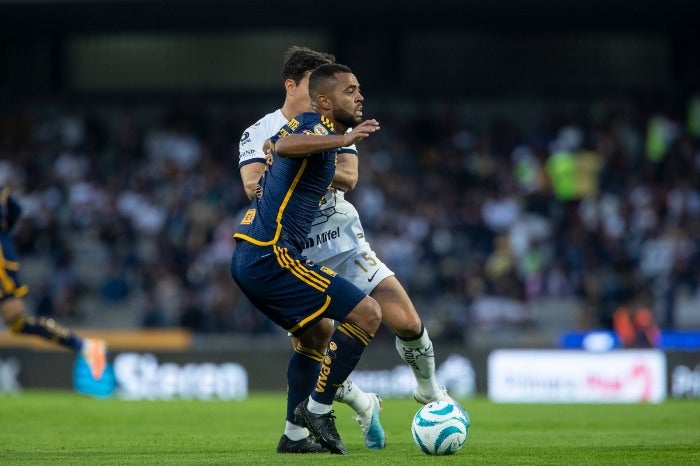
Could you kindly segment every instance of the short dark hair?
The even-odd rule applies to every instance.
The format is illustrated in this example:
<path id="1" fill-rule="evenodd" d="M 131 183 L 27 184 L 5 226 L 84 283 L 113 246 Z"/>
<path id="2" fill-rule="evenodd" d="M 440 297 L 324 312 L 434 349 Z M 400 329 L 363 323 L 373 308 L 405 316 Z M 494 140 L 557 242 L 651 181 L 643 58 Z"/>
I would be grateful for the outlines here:
<path id="1" fill-rule="evenodd" d="M 317 67 L 312 73 L 309 79 L 309 93 L 313 102 L 321 94 L 327 93 L 337 80 L 334 75 L 337 73 L 352 73 L 351 69 L 345 65 L 337 63 L 329 63 Z"/>
<path id="2" fill-rule="evenodd" d="M 292 79 L 298 84 L 304 76 L 305 72 L 312 71 L 321 65 L 335 62 L 335 56 L 329 53 L 319 52 L 308 48 L 294 45 L 290 47 L 285 53 L 283 58 L 284 62 L 282 76 L 283 74 L 283 80 Z"/>

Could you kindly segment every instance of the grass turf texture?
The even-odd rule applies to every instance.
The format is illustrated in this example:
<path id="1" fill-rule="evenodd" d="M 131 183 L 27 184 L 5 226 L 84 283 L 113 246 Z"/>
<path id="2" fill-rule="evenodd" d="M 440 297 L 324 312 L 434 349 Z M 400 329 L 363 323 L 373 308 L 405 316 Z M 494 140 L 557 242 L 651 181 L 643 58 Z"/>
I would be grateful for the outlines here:
<path id="1" fill-rule="evenodd" d="M 256 394 L 242 402 L 200 401 L 146 401 L 100 400 L 65 392 L 30 392 L 13 395 L 0 395 L 0 465 L 72 464 L 308 464 L 311 460 L 351 465 L 444 464 L 521 464 L 544 465 L 603 464 L 700 465 L 700 401 L 671 401 L 657 405 L 537 405 L 493 404 L 482 398 L 463 400 L 473 422 L 465 445 L 455 456 L 427 457 L 414 445 L 410 432 L 411 419 L 420 405 L 409 399 L 385 399 L 382 421 L 387 434 L 387 447 L 380 451 L 368 451 L 364 446 L 359 427 L 352 419 L 352 412 L 345 405 L 336 405 L 337 426 L 351 455 L 278 455 L 275 448 L 283 429 L 284 394 Z"/>

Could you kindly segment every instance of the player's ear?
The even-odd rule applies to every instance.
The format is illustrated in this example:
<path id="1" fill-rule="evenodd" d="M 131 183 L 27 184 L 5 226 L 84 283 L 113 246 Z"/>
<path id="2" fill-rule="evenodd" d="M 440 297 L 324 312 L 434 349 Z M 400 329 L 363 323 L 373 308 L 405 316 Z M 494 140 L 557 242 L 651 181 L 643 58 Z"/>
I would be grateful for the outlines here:
<path id="1" fill-rule="evenodd" d="M 284 83 L 285 91 L 288 93 L 292 92 L 297 86 L 297 84 L 293 79 L 289 78 L 290 79 L 285 79 Z"/>
<path id="2" fill-rule="evenodd" d="M 327 96 L 323 95 L 318 95 L 317 100 L 317 106 L 319 110 L 329 110 L 333 107 L 330 100 Z"/>

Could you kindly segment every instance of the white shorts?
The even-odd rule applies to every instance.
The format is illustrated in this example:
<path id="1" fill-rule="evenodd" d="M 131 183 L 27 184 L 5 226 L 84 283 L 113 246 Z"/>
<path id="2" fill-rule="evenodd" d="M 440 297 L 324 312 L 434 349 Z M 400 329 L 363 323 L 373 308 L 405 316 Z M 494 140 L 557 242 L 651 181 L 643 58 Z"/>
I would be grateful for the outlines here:
<path id="1" fill-rule="evenodd" d="M 380 282 L 384 279 L 395 274 L 392 270 L 387 267 L 376 255 L 367 242 L 362 242 L 357 249 L 340 254 L 322 262 L 321 264 L 333 270 L 346 279 L 354 284 L 361 290 L 369 295 Z"/>

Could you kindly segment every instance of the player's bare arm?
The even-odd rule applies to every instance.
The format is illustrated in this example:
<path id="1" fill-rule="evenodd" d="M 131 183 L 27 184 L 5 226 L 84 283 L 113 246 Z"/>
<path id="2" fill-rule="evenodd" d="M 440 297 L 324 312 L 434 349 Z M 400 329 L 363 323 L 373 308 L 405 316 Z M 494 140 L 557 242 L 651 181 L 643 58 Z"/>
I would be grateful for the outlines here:
<path id="1" fill-rule="evenodd" d="M 266 165 L 272 164 L 271 143 L 269 137 L 263 144 L 262 149 L 266 159 L 265 163 L 261 162 L 251 162 L 240 167 L 240 175 L 243 182 L 245 192 L 248 198 L 252 200 L 258 186 L 259 181 L 266 168 Z"/>
<path id="2" fill-rule="evenodd" d="M 358 158 L 355 154 L 347 153 L 337 154 L 335 174 L 331 186 L 341 191 L 349 191 L 355 188 L 359 177 L 359 162 Z"/>
<path id="3" fill-rule="evenodd" d="M 358 157 L 353 154 L 339 154 L 337 159 L 336 170 L 332 186 L 333 187 L 342 191 L 349 191 L 355 188 L 359 177 Z M 245 192 L 249 200 L 253 198 L 260 179 L 266 168 L 266 164 L 261 162 L 252 162 L 244 165 L 240 169 L 240 175 L 243 182 Z"/>
<path id="4" fill-rule="evenodd" d="M 275 145 L 275 151 L 280 155 L 288 157 L 301 157 L 324 150 L 349 146 L 358 142 L 374 133 L 380 129 L 379 123 L 376 120 L 372 119 L 364 121 L 355 127 L 352 132 L 341 135 L 331 135 L 321 136 L 310 134 L 293 134 L 280 138 Z"/>
<path id="5" fill-rule="evenodd" d="M 261 162 L 252 162 L 240 167 L 240 175 L 243 182 L 245 192 L 248 198 L 252 200 L 260 179 L 266 168 L 266 164 Z"/>

